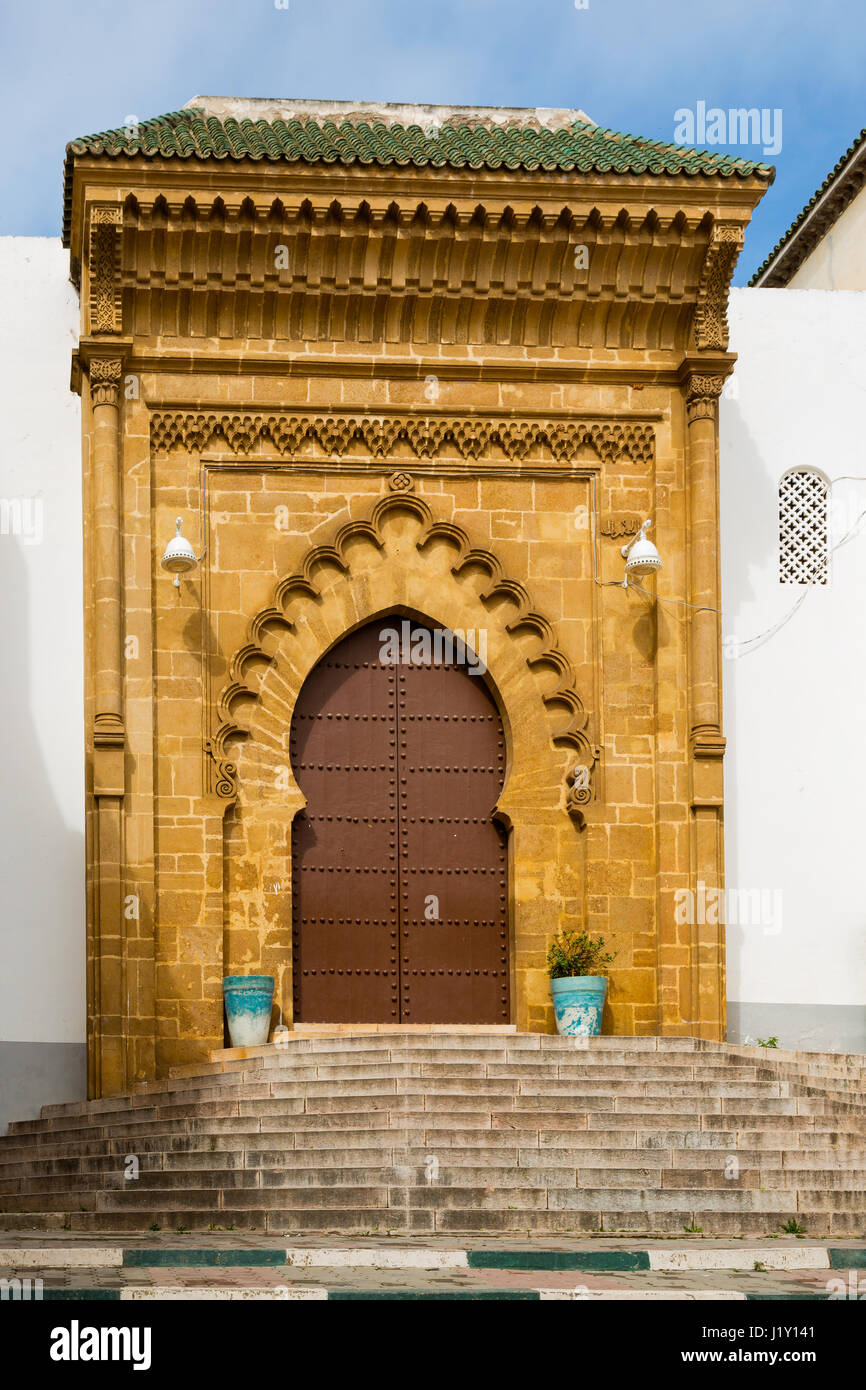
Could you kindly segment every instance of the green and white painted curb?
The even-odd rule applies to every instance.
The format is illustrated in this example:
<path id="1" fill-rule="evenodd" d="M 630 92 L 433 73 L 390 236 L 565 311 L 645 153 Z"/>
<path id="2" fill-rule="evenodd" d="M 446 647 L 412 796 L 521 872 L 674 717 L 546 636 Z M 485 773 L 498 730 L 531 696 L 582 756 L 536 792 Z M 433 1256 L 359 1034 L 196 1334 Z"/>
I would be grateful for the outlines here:
<path id="1" fill-rule="evenodd" d="M 866 1269 L 866 1246 L 852 1247 L 814 1246 L 761 1247 L 748 1245 L 720 1247 L 605 1249 L 472 1248 L 458 1249 L 416 1248 L 400 1246 L 360 1246 L 338 1247 L 287 1246 L 239 1248 L 84 1246 L 46 1246 L 0 1247 L 0 1269 L 85 1270 L 147 1268 L 287 1267 L 295 1269 L 456 1271 L 460 1270 L 567 1271 L 594 1273 L 751 1271 L 806 1271 Z"/>
<path id="2" fill-rule="evenodd" d="M 597 1301 L 827 1301 L 833 1296 L 827 1291 L 754 1293 L 737 1290 L 689 1290 L 549 1288 L 492 1288 L 481 1286 L 435 1290 L 408 1287 L 396 1289 L 361 1289 L 294 1286 L 261 1287 L 243 1285 L 219 1288 L 168 1285 L 164 1286 L 130 1286 L 119 1288 L 43 1289 L 40 1301 L 109 1301 L 126 1302 L 149 1301 L 386 1301 Z"/>

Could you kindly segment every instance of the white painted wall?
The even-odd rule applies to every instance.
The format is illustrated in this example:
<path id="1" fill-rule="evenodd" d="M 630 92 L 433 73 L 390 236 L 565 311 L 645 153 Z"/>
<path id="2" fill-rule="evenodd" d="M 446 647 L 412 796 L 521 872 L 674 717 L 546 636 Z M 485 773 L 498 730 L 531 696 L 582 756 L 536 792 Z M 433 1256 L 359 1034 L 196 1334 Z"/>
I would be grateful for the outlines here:
<path id="1" fill-rule="evenodd" d="M 866 188 L 861 190 L 791 278 L 788 287 L 797 289 L 866 290 Z"/>
<path id="2" fill-rule="evenodd" d="M 732 346 L 739 354 L 735 388 L 721 404 L 723 634 L 735 655 L 725 661 L 726 833 L 728 887 L 781 891 L 782 921 L 728 928 L 729 996 L 736 1034 L 778 1032 L 785 1045 L 866 1047 L 866 899 L 861 870 L 866 858 L 866 521 L 866 448 L 866 294 L 787 290 L 734 290 L 731 305 Z M 0 238 L 0 288 L 7 330 L 0 341 L 0 499 L 29 499 L 42 501 L 44 526 L 41 544 L 15 534 L 0 534 L 4 754 L 0 825 L 0 1120 L 35 1113 L 40 1104 L 82 1094 L 85 1027 L 81 510 L 79 401 L 67 388 L 78 319 L 77 297 L 68 282 L 68 258 L 56 239 Z M 859 533 L 833 555 L 831 585 L 809 590 L 800 610 L 763 642 L 746 641 L 788 618 L 801 592 L 777 579 L 777 487 L 783 471 L 807 463 L 832 478 L 854 473 L 864 480 L 833 485 L 835 539 L 859 524 Z"/>
<path id="3" fill-rule="evenodd" d="M 28 1092 L 28 1077 L 39 1092 L 39 1101 L 68 1098 L 69 1064 L 81 1057 L 85 1035 L 85 962 L 82 575 L 80 428 L 79 399 L 69 391 L 70 359 L 78 323 L 77 295 L 68 280 L 68 254 L 54 238 L 0 238 L 0 298 L 5 327 L 0 342 L 0 583 L 0 630 L 2 634 L 3 794 L 0 800 L 0 1113 Z M 67 1095 L 47 1095 L 55 1084 L 66 1087 Z M 37 508 L 42 507 L 41 539 Z"/>
<path id="4" fill-rule="evenodd" d="M 866 1047 L 866 557 L 866 336 L 866 293 L 757 288 L 733 290 L 730 315 L 732 349 L 740 354 L 733 385 L 720 405 L 723 638 L 731 655 L 723 663 L 726 734 L 726 863 L 728 888 L 782 890 L 781 931 L 770 924 L 728 928 L 728 994 L 741 1031 L 777 1032 L 785 1045 Z M 854 537 L 832 554 L 830 586 L 809 588 L 799 610 L 792 612 L 803 590 L 778 583 L 778 483 L 784 471 L 797 466 L 817 467 L 830 479 L 859 474 L 860 481 L 835 482 L 832 489 L 832 544 L 855 527 Z M 747 640 L 779 625 L 778 630 L 757 643 Z"/>

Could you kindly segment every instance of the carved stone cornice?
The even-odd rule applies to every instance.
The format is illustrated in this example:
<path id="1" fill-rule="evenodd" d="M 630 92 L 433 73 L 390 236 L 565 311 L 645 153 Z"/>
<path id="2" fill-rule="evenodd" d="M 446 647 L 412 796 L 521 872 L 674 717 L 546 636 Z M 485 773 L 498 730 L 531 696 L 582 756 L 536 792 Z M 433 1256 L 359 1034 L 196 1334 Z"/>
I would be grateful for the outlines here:
<path id="1" fill-rule="evenodd" d="M 178 447 L 201 453 L 215 441 L 223 440 L 234 453 L 248 454 L 256 444 L 269 440 L 282 458 L 314 445 L 330 457 L 342 458 L 350 448 L 360 445 L 371 458 L 387 458 L 408 448 L 417 458 L 431 458 L 442 452 L 455 452 L 472 461 L 499 451 L 512 460 L 521 460 L 540 449 L 547 449 L 557 461 L 568 462 L 583 448 L 591 449 L 601 461 L 614 463 L 626 458 L 635 463 L 649 464 L 654 458 L 655 434 L 652 424 L 640 422 L 607 423 L 590 421 L 506 419 L 483 415 L 457 416 L 407 414 L 402 416 L 225 414 L 208 412 L 158 411 L 151 415 L 151 445 L 156 452 Z"/>
<path id="2" fill-rule="evenodd" d="M 694 322 L 695 343 L 699 349 L 727 350 L 728 345 L 727 305 L 732 276 L 744 239 L 744 228 L 740 223 L 715 222 L 712 229 L 698 291 Z"/>
<path id="3" fill-rule="evenodd" d="M 122 209 L 117 205 L 95 205 L 90 212 L 89 247 L 89 320 L 91 333 L 122 333 L 122 302 L 120 280 L 120 231 L 122 224 Z"/>
<path id="4" fill-rule="evenodd" d="M 141 188 L 124 201 L 120 287 L 132 322 L 146 315 L 149 337 L 193 342 L 334 342 L 478 345 L 653 351 L 688 347 L 703 278 L 702 322 L 715 321 L 717 289 L 724 301 L 736 212 L 732 208 L 717 244 L 706 232 L 709 210 L 689 208 L 681 189 L 675 206 L 661 208 L 658 200 L 624 206 L 622 188 L 614 209 L 598 199 L 598 188 L 575 198 L 548 185 L 543 202 L 525 201 L 513 178 L 497 195 L 482 200 L 480 188 L 462 197 L 449 177 L 430 198 L 399 192 L 368 168 L 361 171 L 363 188 L 344 187 L 341 197 L 311 185 L 304 194 L 263 199 L 261 193 L 228 187 L 162 192 Z M 701 331 L 715 343 L 718 332 Z"/>
<path id="5" fill-rule="evenodd" d="M 113 358 L 91 357 L 88 368 L 92 403 L 94 407 L 105 405 L 117 406 L 122 375 L 123 363 L 121 358 Z"/>

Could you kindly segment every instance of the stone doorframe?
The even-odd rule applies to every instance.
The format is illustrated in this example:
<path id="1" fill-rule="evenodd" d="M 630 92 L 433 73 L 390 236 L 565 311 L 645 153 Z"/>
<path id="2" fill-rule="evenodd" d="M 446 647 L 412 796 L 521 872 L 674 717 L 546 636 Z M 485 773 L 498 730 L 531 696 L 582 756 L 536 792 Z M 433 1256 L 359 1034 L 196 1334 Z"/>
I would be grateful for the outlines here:
<path id="1" fill-rule="evenodd" d="M 292 823 L 306 802 L 291 768 L 288 737 L 295 703 L 305 679 L 324 654 L 355 629 L 380 617 L 396 615 L 463 632 L 486 628 L 488 683 L 502 716 L 507 748 L 506 782 L 495 813 L 509 831 L 512 1021 L 522 1030 L 550 1026 L 550 1000 L 544 952 L 553 930 L 582 921 L 584 807 L 592 800 L 592 773 L 599 753 L 586 732 L 587 718 L 570 663 L 558 647 L 551 623 L 534 610 L 524 586 L 506 576 L 492 550 L 475 548 L 461 526 L 436 519 L 424 499 L 404 492 L 379 499 L 367 518 L 343 525 L 330 545 L 312 546 L 299 570 L 276 585 L 272 604 L 251 620 L 249 641 L 234 654 L 217 706 L 218 725 L 208 745 L 215 795 L 229 812 L 224 821 L 224 923 L 223 968 L 226 973 L 257 970 L 276 976 L 276 996 L 285 1022 L 291 1024 L 292 914 L 290 873 Z M 577 764 L 587 770 L 574 781 Z"/>

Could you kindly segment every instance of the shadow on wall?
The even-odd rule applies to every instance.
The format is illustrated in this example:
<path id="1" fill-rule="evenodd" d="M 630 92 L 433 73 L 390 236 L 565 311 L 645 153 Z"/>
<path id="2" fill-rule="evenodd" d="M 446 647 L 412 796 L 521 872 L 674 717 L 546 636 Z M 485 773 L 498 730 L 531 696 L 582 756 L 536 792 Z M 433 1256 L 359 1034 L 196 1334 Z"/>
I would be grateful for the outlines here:
<path id="1" fill-rule="evenodd" d="M 720 470 L 721 522 L 721 552 L 729 560 L 723 567 L 723 595 L 722 634 L 742 640 L 756 634 L 742 630 L 740 615 L 743 607 L 759 598 L 749 576 L 757 565 L 764 566 L 777 549 L 776 523 L 778 503 L 777 484 L 767 474 L 759 448 L 746 422 L 739 398 L 722 400 L 720 408 L 721 465 Z M 742 507 L 742 499 L 748 497 L 749 508 Z"/>
<path id="2" fill-rule="evenodd" d="M 86 946 L 84 930 L 84 837 L 78 828 L 71 830 L 57 801 L 55 787 L 31 709 L 33 621 L 24 540 L 18 535 L 0 534 L 0 590 L 4 597 L 0 627 L 0 647 L 3 653 L 2 716 L 6 737 L 3 759 L 5 793 L 0 807 L 0 887 L 3 897 L 0 931 L 0 1131 L 5 1134 L 8 1121 L 36 1116 L 42 1104 L 81 1099 L 86 1095 L 85 1043 L 67 1040 L 82 1036 Z M 39 639 L 50 649 L 45 664 L 49 669 L 53 647 L 57 686 L 52 698 L 57 707 L 68 700 L 74 710 L 81 711 L 80 652 L 64 650 L 70 639 L 62 630 L 44 632 Z M 51 552 L 44 540 L 41 547 L 29 547 L 42 563 L 50 563 Z M 65 769 L 57 769 L 57 779 L 67 774 Z"/>
<path id="3" fill-rule="evenodd" d="M 726 680 L 735 661 L 749 662 L 749 646 L 742 655 L 728 655 L 739 650 L 736 644 L 756 635 L 758 631 L 746 630 L 742 616 L 758 598 L 752 576 L 763 569 L 778 544 L 771 519 L 776 517 L 777 495 L 761 459 L 759 447 L 747 425 L 739 399 L 723 399 L 720 404 L 720 546 L 722 558 L 722 605 L 721 628 L 723 657 L 721 675 L 724 698 Z M 730 784 L 733 774 L 732 752 L 738 743 L 737 703 L 729 698 L 724 700 L 724 728 L 729 750 L 725 763 L 726 802 L 732 791 Z M 730 925 L 726 929 L 727 971 L 729 982 L 739 976 L 738 961 L 748 942 L 744 928 Z M 728 886 L 742 882 L 737 839 L 728 833 L 725 843 L 725 879 Z M 729 997 L 728 1041 L 742 1041 L 731 1024 L 730 1013 L 736 1007 Z M 748 509 L 741 506 L 744 497 L 751 499 Z"/>

